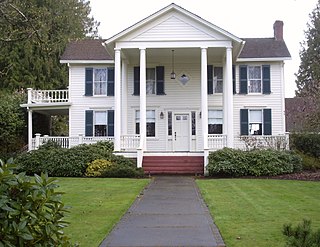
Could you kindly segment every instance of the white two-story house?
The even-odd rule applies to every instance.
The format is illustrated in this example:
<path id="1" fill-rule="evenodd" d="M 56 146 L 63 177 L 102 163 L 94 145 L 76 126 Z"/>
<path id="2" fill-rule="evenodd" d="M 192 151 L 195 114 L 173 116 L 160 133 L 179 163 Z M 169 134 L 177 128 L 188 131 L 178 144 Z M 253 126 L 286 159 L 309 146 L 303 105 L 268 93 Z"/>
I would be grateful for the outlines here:
<path id="1" fill-rule="evenodd" d="M 109 140 L 114 142 L 114 152 L 136 159 L 139 167 L 143 166 L 147 172 L 188 172 L 202 173 L 210 151 L 225 147 L 238 148 L 245 148 L 251 140 L 255 140 L 268 145 L 278 143 L 279 138 L 285 138 L 284 74 L 284 61 L 290 59 L 290 54 L 283 39 L 283 21 L 276 21 L 273 26 L 274 38 L 240 38 L 175 4 L 171 4 L 108 39 L 75 41 L 69 43 L 61 59 L 61 63 L 66 63 L 69 68 L 69 89 L 47 91 L 28 89 L 28 102 L 22 106 L 29 108 L 29 148 L 33 150 L 47 140 L 54 140 L 68 148 L 81 143 L 91 143 L 100 140 Z M 32 112 L 51 114 L 67 114 L 69 118 L 69 137 L 42 136 L 32 132 Z M 178 164 L 178 160 L 186 165 L 198 163 L 198 167 L 188 168 Z M 152 162 L 158 163 L 152 169 Z"/>

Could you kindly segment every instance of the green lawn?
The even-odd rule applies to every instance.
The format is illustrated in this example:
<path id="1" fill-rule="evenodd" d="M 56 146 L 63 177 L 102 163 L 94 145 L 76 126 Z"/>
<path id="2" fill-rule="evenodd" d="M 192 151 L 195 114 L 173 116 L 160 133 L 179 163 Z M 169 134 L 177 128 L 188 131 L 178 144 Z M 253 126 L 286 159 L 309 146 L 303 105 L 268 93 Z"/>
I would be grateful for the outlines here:
<path id="1" fill-rule="evenodd" d="M 89 178 L 58 178 L 59 190 L 66 193 L 63 197 L 63 202 L 67 205 L 73 207 L 69 210 L 72 211 L 66 219 L 71 223 L 65 231 L 68 236 L 72 238 L 72 242 L 78 242 L 81 247 L 91 247 L 98 246 L 100 243 L 131 205 L 142 189 L 149 183 L 149 179 L 131 179 Z"/>
<path id="2" fill-rule="evenodd" d="M 293 181 L 283 180 L 237 179 L 201 179 L 196 181 L 207 204 L 216 224 L 220 230 L 227 247 L 237 247 L 252 246 L 259 247 L 284 246 L 285 240 L 281 232 L 284 223 L 292 223 L 295 225 L 301 222 L 303 218 L 312 219 L 312 229 L 320 228 L 320 182 Z"/>

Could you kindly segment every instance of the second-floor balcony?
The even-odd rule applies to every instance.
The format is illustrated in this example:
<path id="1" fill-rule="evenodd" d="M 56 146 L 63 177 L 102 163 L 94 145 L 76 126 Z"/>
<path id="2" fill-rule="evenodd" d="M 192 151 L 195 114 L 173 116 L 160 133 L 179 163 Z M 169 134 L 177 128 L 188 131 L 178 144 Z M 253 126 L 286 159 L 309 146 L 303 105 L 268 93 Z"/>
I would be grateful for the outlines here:
<path id="1" fill-rule="evenodd" d="M 68 103 L 69 101 L 69 91 L 68 89 L 60 90 L 34 90 L 30 88 L 28 88 L 28 104 L 35 104 L 64 103 Z"/>

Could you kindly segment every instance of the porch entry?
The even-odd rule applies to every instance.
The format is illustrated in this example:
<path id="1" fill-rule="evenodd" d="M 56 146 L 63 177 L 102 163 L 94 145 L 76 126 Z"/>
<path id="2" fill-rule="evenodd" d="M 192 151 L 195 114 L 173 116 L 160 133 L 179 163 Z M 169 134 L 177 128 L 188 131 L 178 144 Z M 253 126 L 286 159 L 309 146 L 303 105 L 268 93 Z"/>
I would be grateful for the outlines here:
<path id="1" fill-rule="evenodd" d="M 189 120 L 190 116 L 189 114 L 174 114 L 173 136 L 174 148 L 175 151 L 189 151 L 190 149 L 190 118 Z"/>

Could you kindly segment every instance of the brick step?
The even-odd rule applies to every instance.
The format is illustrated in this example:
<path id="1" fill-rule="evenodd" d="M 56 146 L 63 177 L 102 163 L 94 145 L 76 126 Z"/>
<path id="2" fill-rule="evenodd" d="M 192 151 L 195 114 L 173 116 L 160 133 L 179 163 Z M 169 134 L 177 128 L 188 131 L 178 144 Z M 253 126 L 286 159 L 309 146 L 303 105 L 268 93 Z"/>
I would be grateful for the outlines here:
<path id="1" fill-rule="evenodd" d="M 143 159 L 143 166 L 145 173 L 150 174 L 203 174 L 203 166 L 204 162 L 202 156 L 145 156 Z"/>

